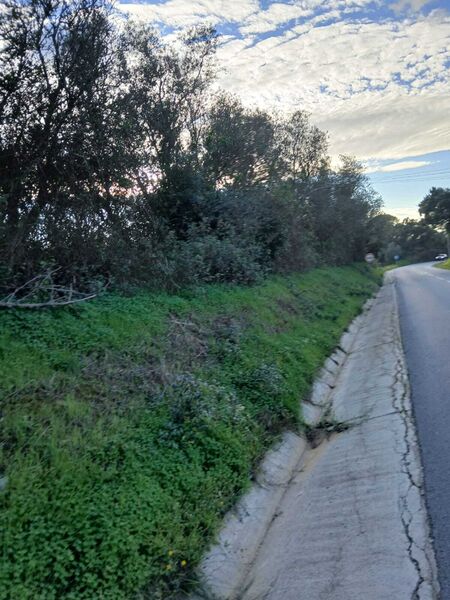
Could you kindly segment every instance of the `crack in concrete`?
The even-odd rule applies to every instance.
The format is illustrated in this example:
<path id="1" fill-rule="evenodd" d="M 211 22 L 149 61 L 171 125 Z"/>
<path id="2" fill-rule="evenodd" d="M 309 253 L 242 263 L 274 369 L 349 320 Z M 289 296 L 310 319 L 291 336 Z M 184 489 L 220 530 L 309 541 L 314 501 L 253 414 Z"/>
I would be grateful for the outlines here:
<path id="1" fill-rule="evenodd" d="M 358 354 L 358 353 L 369 350 L 370 349 L 382 347 L 389 345 L 389 346 L 393 344 L 393 340 L 389 340 L 387 341 L 375 344 L 370 344 L 360 347 L 355 348 L 355 349 L 348 352 L 348 355 Z"/>
<path id="2" fill-rule="evenodd" d="M 393 432 L 391 438 L 396 456 L 396 469 L 399 479 L 398 511 L 396 520 L 401 541 L 403 531 L 407 558 L 411 565 L 408 583 L 411 600 L 423 600 L 438 597 L 434 558 L 426 515 L 423 486 L 415 434 L 415 428 L 409 394 L 408 376 L 402 348 L 394 285 L 386 287 L 377 315 L 383 314 L 382 321 L 383 333 L 377 340 L 390 340 L 357 348 L 359 333 L 365 325 L 359 320 L 357 330 L 347 332 L 354 337 L 342 343 L 347 349 L 337 346 L 331 360 L 339 367 L 335 372 L 324 366 L 324 371 L 334 376 L 332 385 L 322 377 L 318 382 L 326 385 L 317 391 L 323 394 L 324 401 L 320 403 L 313 402 L 309 398 L 308 405 L 322 408 L 322 420 L 331 416 L 333 391 L 341 379 L 350 356 L 354 356 L 369 349 L 390 345 L 392 349 L 385 358 L 386 368 L 376 372 L 382 377 L 376 381 L 388 403 L 383 414 L 372 415 L 376 402 L 369 394 L 374 386 L 363 385 L 363 391 L 371 405 L 359 416 L 341 421 L 353 428 L 373 420 L 391 416 L 387 423 L 387 428 Z M 258 577 L 253 571 L 258 556 L 276 519 L 280 516 L 280 509 L 293 481 L 301 486 L 307 476 L 315 467 L 321 453 L 325 451 L 323 441 L 330 440 L 328 436 L 320 441 L 320 445 L 311 449 L 296 463 L 287 480 L 279 483 L 258 483 L 261 487 L 280 488 L 278 506 L 254 550 L 251 560 L 241 563 L 240 584 L 228 598 L 238 600 L 264 600 L 272 597 L 272 593 L 284 594 L 286 584 L 280 580 L 280 573 L 271 573 L 267 579 L 265 590 L 258 590 Z M 331 598 L 342 585 L 341 574 L 348 544 L 355 538 L 367 535 L 363 517 L 364 509 L 364 494 L 358 496 L 358 487 L 355 473 L 351 469 L 352 457 L 348 451 L 345 455 L 346 481 L 351 483 L 351 505 L 356 518 L 355 531 L 345 531 L 339 540 L 331 567 L 330 578 L 318 593 L 320 598 Z M 362 429 L 356 434 L 361 436 L 362 456 L 367 456 L 371 453 Z M 329 434 L 334 437 L 346 431 L 340 430 Z M 386 299 L 389 306 L 387 313 L 380 313 L 385 307 Z M 376 357 L 387 354 L 381 351 L 375 351 Z M 208 595 L 203 597 L 212 599 L 215 595 Z M 301 496 L 302 490 L 296 496 Z"/>

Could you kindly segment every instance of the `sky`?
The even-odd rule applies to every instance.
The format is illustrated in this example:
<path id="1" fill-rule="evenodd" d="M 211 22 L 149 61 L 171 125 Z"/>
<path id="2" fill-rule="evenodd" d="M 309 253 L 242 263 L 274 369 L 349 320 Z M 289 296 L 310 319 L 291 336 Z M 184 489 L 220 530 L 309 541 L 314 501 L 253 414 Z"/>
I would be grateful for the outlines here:
<path id="1" fill-rule="evenodd" d="M 287 111 L 300 107 L 310 113 L 311 121 L 329 134 L 331 156 L 335 161 L 340 154 L 351 154 L 363 161 L 375 188 L 384 197 L 385 211 L 400 217 L 417 217 L 417 205 L 432 186 L 450 187 L 450 0 L 237 0 L 144 0 L 140 3 L 123 1 L 119 7 L 136 18 L 151 22 L 165 34 L 200 23 L 209 23 L 215 26 L 220 36 L 218 55 L 220 87 L 238 94 L 247 105 Z"/>

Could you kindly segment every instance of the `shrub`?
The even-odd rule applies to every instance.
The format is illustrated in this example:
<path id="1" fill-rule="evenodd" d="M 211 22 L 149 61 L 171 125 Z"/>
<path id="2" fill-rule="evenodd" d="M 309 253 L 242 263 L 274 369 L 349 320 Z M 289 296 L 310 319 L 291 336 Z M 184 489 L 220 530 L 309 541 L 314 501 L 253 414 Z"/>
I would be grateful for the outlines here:
<path id="1" fill-rule="evenodd" d="M 245 407 L 239 403 L 237 396 L 233 391 L 217 384 L 201 380 L 190 374 L 183 374 L 175 377 L 173 383 L 167 386 L 163 392 L 161 400 L 169 407 L 169 417 L 163 428 L 161 438 L 167 443 L 178 447 L 184 443 L 189 442 L 191 438 L 215 423 L 220 422 L 233 426 L 238 425 L 246 419 Z"/>
<path id="2" fill-rule="evenodd" d="M 283 398 L 288 392 L 285 379 L 277 365 L 273 364 L 262 363 L 261 365 L 250 371 L 241 375 L 237 384 L 243 395 L 251 404 L 256 417 L 259 423 L 266 429 L 270 431 L 278 430 L 284 425 L 292 421 L 292 412 L 284 405 Z"/>
<path id="3" fill-rule="evenodd" d="M 261 246 L 251 241 L 244 239 L 228 228 L 224 231 L 214 231 L 203 226 L 201 227 L 192 227 L 187 241 L 180 244 L 179 266 L 180 272 L 179 279 L 210 283 L 225 282 L 249 284 L 259 282 L 268 272 L 267 258 Z"/>

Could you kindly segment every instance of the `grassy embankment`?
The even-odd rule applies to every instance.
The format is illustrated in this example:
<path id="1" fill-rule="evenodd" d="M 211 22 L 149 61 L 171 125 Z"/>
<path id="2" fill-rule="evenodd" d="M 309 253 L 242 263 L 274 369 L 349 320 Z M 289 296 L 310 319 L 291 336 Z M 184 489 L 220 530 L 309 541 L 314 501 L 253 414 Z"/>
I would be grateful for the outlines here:
<path id="1" fill-rule="evenodd" d="M 0 598 L 20 600 L 165 598 L 188 584 L 194 567 L 227 511 L 248 484 L 258 459 L 283 428 L 301 424 L 298 400 L 307 393 L 315 372 L 335 345 L 344 329 L 376 287 L 376 275 L 365 268 L 323 268 L 297 276 L 270 279 L 256 287 L 211 286 L 175 295 L 142 293 L 131 298 L 111 294 L 81 307 L 38 312 L 0 313 L 0 389 L 2 396 L 0 475 L 8 477 L 6 486 L 0 494 L 2 560 L 0 566 Z"/>
<path id="2" fill-rule="evenodd" d="M 379 267 L 378 268 L 380 273 L 384 273 L 391 270 L 404 266 L 408 265 L 413 264 L 413 261 L 408 259 L 403 259 L 393 263 Z"/>
<path id="3" fill-rule="evenodd" d="M 447 259 L 447 260 L 440 262 L 434 265 L 435 267 L 443 269 L 450 270 L 450 259 Z"/>

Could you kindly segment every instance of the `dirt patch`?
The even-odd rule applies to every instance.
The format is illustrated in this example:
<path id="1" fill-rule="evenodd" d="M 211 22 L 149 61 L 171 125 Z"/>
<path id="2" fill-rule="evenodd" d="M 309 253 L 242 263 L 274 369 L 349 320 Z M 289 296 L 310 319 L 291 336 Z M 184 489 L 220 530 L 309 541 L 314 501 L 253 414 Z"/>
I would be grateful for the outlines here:
<path id="1" fill-rule="evenodd" d="M 292 301 L 285 299 L 281 298 L 276 301 L 277 304 L 283 312 L 292 315 L 297 315 L 301 313 L 301 309 L 298 305 L 298 300 L 294 301 Z"/>

